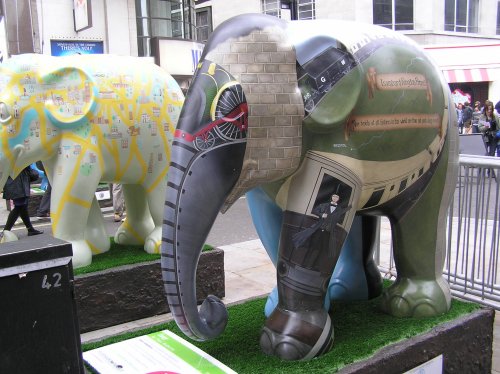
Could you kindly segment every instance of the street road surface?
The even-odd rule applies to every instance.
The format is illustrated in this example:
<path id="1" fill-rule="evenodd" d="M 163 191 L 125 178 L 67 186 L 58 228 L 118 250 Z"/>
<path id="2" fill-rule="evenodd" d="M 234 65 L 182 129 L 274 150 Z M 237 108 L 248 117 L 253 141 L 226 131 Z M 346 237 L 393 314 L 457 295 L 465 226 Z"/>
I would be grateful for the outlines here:
<path id="1" fill-rule="evenodd" d="M 216 247 L 257 239 L 258 237 L 253 225 L 248 208 L 246 198 L 242 197 L 224 214 L 219 214 L 207 239 L 206 243 Z M 113 236 L 121 222 L 115 223 L 113 219 L 113 214 L 112 209 L 108 208 L 104 216 L 106 228 L 110 236 Z M 32 223 L 37 229 L 45 231 L 42 236 L 52 235 L 51 225 L 49 220 L 42 221 L 32 217 Z M 12 231 L 21 239 L 27 236 L 27 232 L 24 225 L 16 225 Z"/>

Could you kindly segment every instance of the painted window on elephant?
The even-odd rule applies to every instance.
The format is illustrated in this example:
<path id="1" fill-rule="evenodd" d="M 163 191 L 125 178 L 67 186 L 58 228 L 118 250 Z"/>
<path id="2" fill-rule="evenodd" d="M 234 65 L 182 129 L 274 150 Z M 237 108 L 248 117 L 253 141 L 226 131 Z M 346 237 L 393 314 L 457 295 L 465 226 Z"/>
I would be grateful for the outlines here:
<path id="1" fill-rule="evenodd" d="M 261 4 L 263 13 L 287 20 L 303 20 L 314 19 L 316 18 L 315 7 L 315 0 L 262 0 Z"/>
<path id="2" fill-rule="evenodd" d="M 445 0 L 445 23 L 444 27 L 445 31 L 473 33 L 478 33 L 479 31 L 478 23 L 479 13 L 479 0 Z"/>
<path id="3" fill-rule="evenodd" d="M 414 30 L 414 11 L 413 0 L 373 0 L 373 23 L 380 26 L 395 30 Z"/>

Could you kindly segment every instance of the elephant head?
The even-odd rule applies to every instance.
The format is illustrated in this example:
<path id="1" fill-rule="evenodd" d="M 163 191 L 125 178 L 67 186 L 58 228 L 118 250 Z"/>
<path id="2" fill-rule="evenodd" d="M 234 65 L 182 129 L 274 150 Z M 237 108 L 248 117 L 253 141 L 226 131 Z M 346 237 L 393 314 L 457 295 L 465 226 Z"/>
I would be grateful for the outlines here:
<path id="1" fill-rule="evenodd" d="M 95 94 L 92 88 L 92 80 L 81 70 L 57 65 L 54 60 L 42 55 L 25 54 L 10 58 L 0 65 L 0 122 L 1 126 L 0 151 L 0 186 L 4 185 L 9 175 L 15 177 L 24 167 L 38 160 L 46 159 L 54 155 L 57 151 L 63 130 L 74 129 L 81 125 L 95 108 Z M 64 82 L 68 77 L 78 75 L 82 80 L 88 82 L 77 103 L 73 104 L 74 100 L 68 100 L 68 92 L 65 88 Z M 73 95 L 80 95 L 75 88 Z"/>

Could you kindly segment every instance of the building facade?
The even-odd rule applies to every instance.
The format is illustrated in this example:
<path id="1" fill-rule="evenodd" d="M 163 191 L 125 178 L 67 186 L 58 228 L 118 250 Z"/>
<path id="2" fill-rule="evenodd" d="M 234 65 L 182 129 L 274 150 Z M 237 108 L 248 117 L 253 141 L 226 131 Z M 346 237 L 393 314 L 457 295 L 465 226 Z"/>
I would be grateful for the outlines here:
<path id="1" fill-rule="evenodd" d="M 399 31 L 412 39 L 425 48 L 442 70 L 456 101 L 483 101 L 487 99 L 495 101 L 500 100 L 500 1 L 494 0 L 408 0 L 357 0 L 348 2 L 339 0 L 249 0 L 239 2 L 237 7 L 230 5 L 235 3 L 231 0 L 202 0 L 196 2 L 196 13 L 204 12 L 212 17 L 205 24 L 214 28 L 225 20 L 236 15 L 250 12 L 265 13 L 291 20 L 324 19 L 350 20 L 360 22 L 373 23 Z M 203 22 L 196 25 L 204 27 Z"/>
<path id="2" fill-rule="evenodd" d="M 156 63 L 166 68 L 179 82 L 183 86 L 187 87 L 186 77 L 191 77 L 197 64 L 195 60 L 201 55 L 203 44 L 193 42 L 196 38 L 194 2 L 189 0 L 9 0 L 0 0 L 1 11 L 0 30 L 0 58 L 22 53 L 39 53 L 58 56 L 77 53 L 84 54 L 106 53 L 111 54 L 154 58 Z M 195 48 L 195 54 L 190 50 Z"/>
<path id="3" fill-rule="evenodd" d="M 32 52 L 55 55 L 75 53 L 107 53 L 120 55 L 147 56 L 154 58 L 156 63 L 168 70 L 181 84 L 184 88 L 188 86 L 205 42 L 214 28 L 229 18 L 244 13 L 264 13 L 290 20 L 337 19 L 379 24 L 405 34 L 424 47 L 440 66 L 452 90 L 457 90 L 473 100 L 483 101 L 488 98 L 494 101 L 500 100 L 500 0 L 358 0 L 352 1 L 328 0 L 86 0 L 0 0 L 1 9 L 0 34 L 0 59 L 15 54 Z"/>

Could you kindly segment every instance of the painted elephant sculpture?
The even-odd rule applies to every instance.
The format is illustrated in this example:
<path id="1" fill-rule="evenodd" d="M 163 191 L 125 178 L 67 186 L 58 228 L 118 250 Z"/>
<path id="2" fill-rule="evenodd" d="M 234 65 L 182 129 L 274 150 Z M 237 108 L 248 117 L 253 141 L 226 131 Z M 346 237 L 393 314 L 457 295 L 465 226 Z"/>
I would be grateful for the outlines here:
<path id="1" fill-rule="evenodd" d="M 43 162 L 52 187 L 51 200 L 51 213 L 53 236 L 72 242 L 74 268 L 91 264 L 92 255 L 109 250 L 110 242 L 95 194 L 99 182 L 122 183 L 128 216 L 115 235 L 115 242 L 123 244 L 144 244 L 146 252 L 159 252 L 161 241 L 161 226 L 167 171 L 170 158 L 170 145 L 184 98 L 181 90 L 173 78 L 158 66 L 138 58 L 99 55 L 56 57 L 27 54 L 13 57 L 0 65 L 0 116 L 1 130 L 0 153 L 0 186 L 4 186 L 8 175 L 14 177 L 27 165 L 39 160 Z"/>
<path id="2" fill-rule="evenodd" d="M 228 314 L 221 301 L 210 295 L 197 310 L 194 277 L 200 250 L 219 211 L 225 211 L 238 197 L 247 192 L 254 222 L 264 245 L 276 264 L 278 299 L 261 333 L 260 344 L 264 352 L 289 360 L 306 360 L 327 352 L 333 343 L 333 325 L 324 304 L 327 293 L 348 297 L 351 292 L 369 298 L 382 293 L 380 274 L 372 259 L 379 215 L 390 219 L 398 277 L 394 284 L 383 292 L 381 300 L 382 309 L 395 316 L 430 316 L 448 312 L 450 305 L 450 290 L 442 275 L 446 213 L 457 175 L 457 144 L 455 112 L 448 88 L 440 73 L 417 45 L 400 34 L 376 26 L 328 20 L 287 22 L 271 16 L 249 14 L 230 19 L 215 30 L 205 48 L 183 107 L 173 141 L 164 216 L 162 254 L 162 270 L 168 302 L 178 325 L 186 335 L 198 340 L 215 338 L 224 330 Z M 343 260 L 331 276 L 340 256 Z"/>

